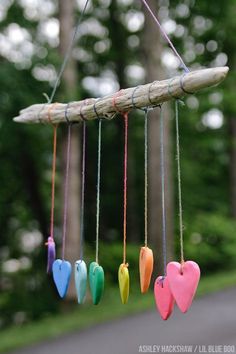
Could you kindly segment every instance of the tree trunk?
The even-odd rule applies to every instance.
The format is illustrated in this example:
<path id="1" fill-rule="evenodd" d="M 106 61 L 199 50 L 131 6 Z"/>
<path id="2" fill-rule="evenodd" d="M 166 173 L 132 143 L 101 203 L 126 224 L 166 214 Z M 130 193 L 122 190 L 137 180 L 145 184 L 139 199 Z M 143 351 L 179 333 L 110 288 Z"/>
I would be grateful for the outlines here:
<path id="1" fill-rule="evenodd" d="M 161 185 L 160 160 L 160 111 L 157 107 L 153 112 L 150 112 L 149 121 L 149 195 L 149 240 L 154 252 L 155 261 L 154 270 L 154 277 L 163 273 L 162 235 Z M 166 78 L 161 62 L 162 44 L 160 40 L 160 32 L 148 12 L 144 9 L 146 23 L 144 30 L 143 44 L 147 81 L 161 80 Z M 170 119 L 170 110 L 168 104 L 163 105 L 164 115 L 164 124 L 165 172 L 165 193 L 166 211 L 167 233 L 167 261 L 171 259 L 173 254 L 173 193 L 171 167 L 171 142 Z M 157 2 L 154 0 L 150 0 L 149 5 L 157 14 Z"/>
<path id="2" fill-rule="evenodd" d="M 80 225 L 79 223 L 80 207 L 80 147 L 79 129 L 75 125 L 72 129 L 71 142 L 70 169 L 68 195 L 68 213 L 67 226 L 66 249 L 65 255 L 66 259 L 71 262 L 72 266 L 79 256 L 79 245 Z M 59 10 L 60 32 L 60 53 L 63 59 L 70 42 L 74 25 L 75 0 L 59 0 Z M 68 63 L 64 72 L 62 82 L 62 87 L 64 95 L 69 100 L 73 100 L 76 98 L 77 78 L 76 62 L 71 58 Z M 66 150 L 67 136 L 66 133 L 63 137 L 62 152 L 62 156 L 63 180 L 65 181 Z M 76 297 L 75 285 L 74 286 L 73 276 L 67 295 L 67 299 L 72 300 Z M 60 204 L 63 206 L 64 201 Z"/>

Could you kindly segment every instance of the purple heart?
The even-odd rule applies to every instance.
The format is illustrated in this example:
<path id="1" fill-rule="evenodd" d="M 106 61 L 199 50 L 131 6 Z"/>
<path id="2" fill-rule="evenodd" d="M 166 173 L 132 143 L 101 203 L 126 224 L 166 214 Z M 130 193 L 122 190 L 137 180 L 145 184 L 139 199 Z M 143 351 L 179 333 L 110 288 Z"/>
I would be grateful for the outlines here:
<path id="1" fill-rule="evenodd" d="M 52 271 L 52 267 L 53 263 L 55 260 L 56 256 L 55 243 L 53 238 L 52 237 L 48 237 L 48 240 L 46 244 L 48 248 L 47 265 L 47 272 L 49 275 Z"/>

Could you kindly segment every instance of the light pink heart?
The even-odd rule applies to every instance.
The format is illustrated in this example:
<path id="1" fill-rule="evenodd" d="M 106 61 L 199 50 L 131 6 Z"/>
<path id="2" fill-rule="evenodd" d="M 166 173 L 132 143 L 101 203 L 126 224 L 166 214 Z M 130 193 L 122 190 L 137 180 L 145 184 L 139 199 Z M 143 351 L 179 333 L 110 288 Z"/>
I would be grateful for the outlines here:
<path id="1" fill-rule="evenodd" d="M 163 276 L 159 276 L 156 280 L 154 286 L 154 293 L 157 309 L 159 312 L 163 320 L 167 320 L 170 316 L 173 310 L 174 306 L 174 298 L 171 292 L 169 285 L 168 279 L 166 276 L 163 280 Z"/>
<path id="2" fill-rule="evenodd" d="M 200 277 L 200 269 L 197 263 L 190 261 L 185 261 L 182 266 L 179 262 L 170 262 L 167 266 L 167 275 L 169 283 L 170 289 L 172 293 L 181 312 L 185 313 L 190 307 L 196 291 Z"/>

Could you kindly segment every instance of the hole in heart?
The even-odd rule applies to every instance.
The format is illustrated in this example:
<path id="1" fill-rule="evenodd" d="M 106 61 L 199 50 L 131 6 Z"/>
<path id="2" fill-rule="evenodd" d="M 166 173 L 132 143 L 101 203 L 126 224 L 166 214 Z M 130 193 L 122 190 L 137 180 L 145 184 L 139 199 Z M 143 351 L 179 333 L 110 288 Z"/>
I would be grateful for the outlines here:
<path id="1" fill-rule="evenodd" d="M 98 265 L 94 267 L 93 272 L 93 276 L 95 273 L 96 268 L 99 268 L 99 265 Z"/>

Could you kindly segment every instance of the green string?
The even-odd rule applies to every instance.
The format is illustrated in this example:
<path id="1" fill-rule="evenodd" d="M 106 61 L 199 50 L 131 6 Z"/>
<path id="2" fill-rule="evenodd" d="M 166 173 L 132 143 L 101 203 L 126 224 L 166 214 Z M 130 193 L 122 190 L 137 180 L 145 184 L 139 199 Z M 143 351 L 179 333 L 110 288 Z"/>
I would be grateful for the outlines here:
<path id="1" fill-rule="evenodd" d="M 97 168 L 97 192 L 96 211 L 96 262 L 98 263 L 99 243 L 99 237 L 100 209 L 100 191 L 101 163 L 101 129 L 102 121 L 103 120 L 99 119 L 98 136 L 98 142 L 97 153 L 98 157 Z"/>

